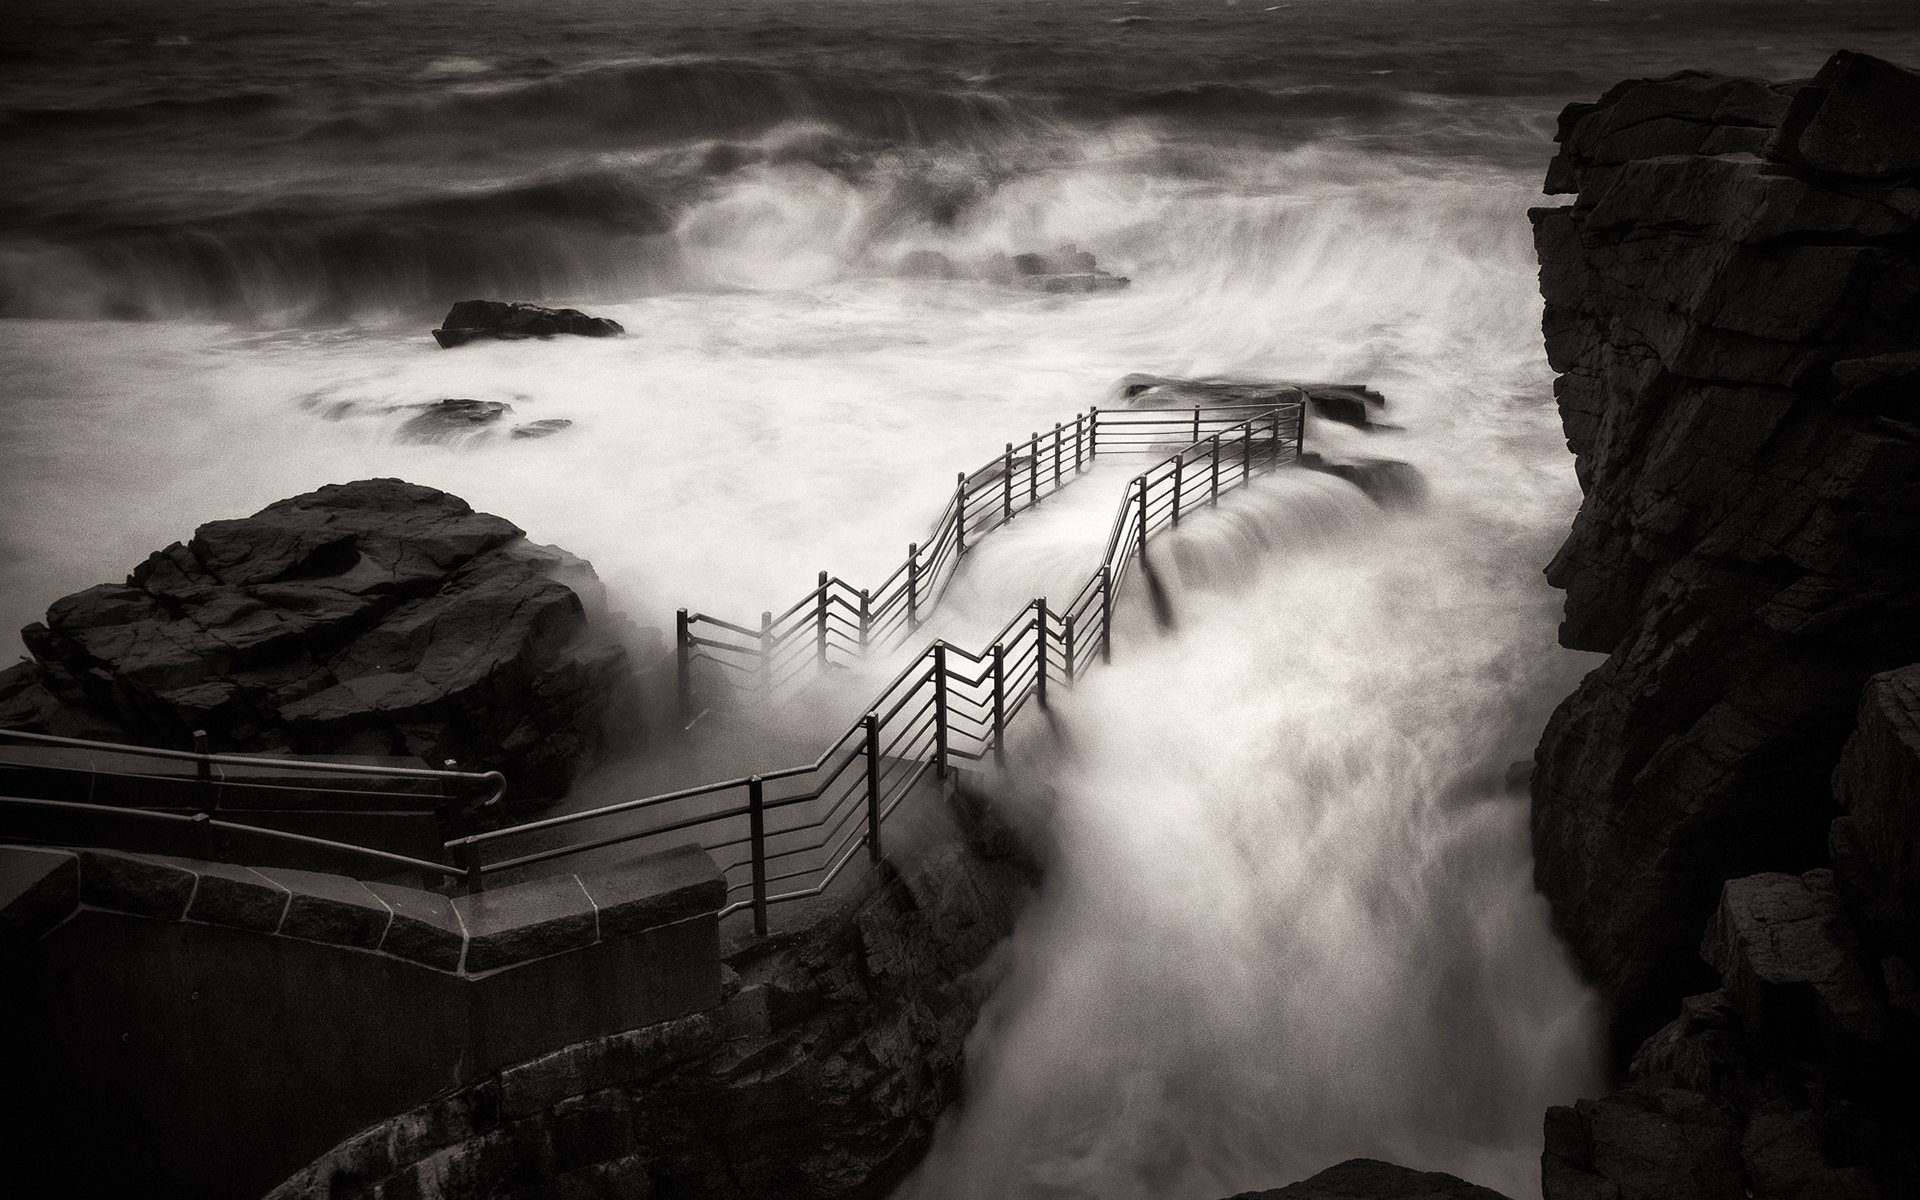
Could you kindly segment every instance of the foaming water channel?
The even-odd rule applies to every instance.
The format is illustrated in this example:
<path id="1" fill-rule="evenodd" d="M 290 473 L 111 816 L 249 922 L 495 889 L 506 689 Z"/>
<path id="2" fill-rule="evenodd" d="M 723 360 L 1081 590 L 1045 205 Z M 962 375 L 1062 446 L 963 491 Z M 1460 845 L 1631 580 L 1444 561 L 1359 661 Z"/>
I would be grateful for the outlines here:
<path id="1" fill-rule="evenodd" d="M 1384 513 L 1344 481 L 1291 471 L 1233 496 L 1152 544 L 1176 619 L 1168 630 L 1133 588 L 1117 618 L 1115 661 L 1055 697 L 1052 723 L 1014 750 L 1006 793 L 1051 833 L 1047 881 L 998 963 L 1004 974 L 968 1044 L 967 1096 L 898 1200 L 1015 1196 L 1214 1197 L 1285 1183 L 1357 1154 L 1455 1173 L 1518 1197 L 1537 1196 L 1540 1112 L 1597 1084 L 1595 1004 L 1550 931 L 1545 904 L 1532 889 L 1525 790 L 1510 774 L 1577 666 L 1572 657 L 1538 653 L 1526 635 L 1551 619 L 1551 595 L 1516 569 L 1516 545 L 1454 492 L 1423 513 Z"/>

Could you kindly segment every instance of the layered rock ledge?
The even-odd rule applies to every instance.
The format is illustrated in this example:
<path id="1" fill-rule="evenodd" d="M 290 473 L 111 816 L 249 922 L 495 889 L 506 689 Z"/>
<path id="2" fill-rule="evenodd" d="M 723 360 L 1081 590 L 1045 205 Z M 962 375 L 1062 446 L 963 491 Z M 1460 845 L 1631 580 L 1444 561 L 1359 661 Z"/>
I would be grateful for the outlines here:
<path id="1" fill-rule="evenodd" d="M 105 584 L 62 598 L 22 634 L 34 660 L 0 672 L 0 727 L 177 748 L 190 747 L 193 730 L 206 730 L 213 750 L 402 756 L 508 773 L 517 806 L 561 795 L 575 770 L 616 738 L 637 736 L 641 719 L 629 650 L 608 634 L 617 623 L 589 564 L 555 547 L 534 545 L 511 523 L 436 489 L 383 478 L 331 486 L 272 504 L 249 518 L 205 523 L 189 541 L 155 552 L 120 584 Z"/>
<path id="2" fill-rule="evenodd" d="M 1661 80 L 1633 80 L 1564 113 L 1547 189 L 1578 194 L 1572 207 L 1534 210 L 1549 360 L 1585 500 L 1548 577 L 1568 593 L 1561 643 L 1610 656 L 1555 713 L 1540 746 L 1533 786 L 1537 880 L 1568 939 L 1615 1011 L 1616 1048 L 1622 1055 L 1666 1020 L 1678 998 L 1714 983 L 1693 950 L 1725 880 L 1764 870 L 1799 872 L 1823 865 L 1834 804 L 1828 782 L 1868 677 L 1920 658 L 1920 240 L 1917 236 L 1920 77 L 1865 56 L 1839 53 L 1811 84 L 1777 84 L 1688 72 Z"/>
<path id="3" fill-rule="evenodd" d="M 1578 194 L 1572 207 L 1533 210 L 1556 394 L 1586 499 L 1548 578 L 1568 592 L 1562 644 L 1610 654 L 1552 717 L 1532 780 L 1536 878 L 1580 961 L 1611 1005 L 1619 1091 L 1548 1112 L 1542 1182 L 1546 1199 L 1906 1197 L 1920 1192 L 1920 1109 L 1910 1085 L 1920 1061 L 1920 664 L 1920 479 L 1920 74 L 1842 51 L 1812 81 L 1778 84 L 1694 72 L 1626 83 L 1564 112 L 1547 191 Z"/>

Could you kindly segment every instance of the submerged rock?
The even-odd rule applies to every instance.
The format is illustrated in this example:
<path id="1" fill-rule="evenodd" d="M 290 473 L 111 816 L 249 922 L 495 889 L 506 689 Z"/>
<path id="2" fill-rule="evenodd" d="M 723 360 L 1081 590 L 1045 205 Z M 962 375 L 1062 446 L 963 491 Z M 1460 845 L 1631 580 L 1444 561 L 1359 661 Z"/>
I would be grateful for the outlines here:
<path id="1" fill-rule="evenodd" d="M 1122 399 L 1136 406 L 1244 405 L 1276 403 L 1304 399 L 1316 417 L 1369 431 L 1394 430 L 1400 428 L 1373 419 L 1387 407 L 1385 397 L 1364 384 L 1294 383 L 1217 378 L 1183 379 L 1136 373 L 1123 377 L 1115 387 Z"/>
<path id="2" fill-rule="evenodd" d="M 922 249 L 908 252 L 896 262 L 895 273 L 904 278 L 939 279 L 977 278 L 1050 293 L 1086 293 L 1115 290 L 1128 286 L 1131 280 L 1098 268 L 1094 255 L 1069 244 L 1051 252 L 1018 254 L 1011 257 L 995 254 L 962 266 L 938 251 Z"/>
<path id="3" fill-rule="evenodd" d="M 410 406 L 420 411 L 400 428 L 397 435 L 401 440 L 421 442 L 445 440 L 497 422 L 504 415 L 513 411 L 510 405 L 503 402 L 458 398 L 449 398 L 431 404 Z"/>
<path id="4" fill-rule="evenodd" d="M 510 435 L 516 439 L 527 439 L 547 437 L 572 427 L 572 420 L 555 418 L 539 420 L 514 426 Z"/>
<path id="5" fill-rule="evenodd" d="M 1317 453 L 1308 452 L 1300 456 L 1299 465 L 1304 468 L 1330 474 L 1352 483 L 1382 508 L 1414 508 L 1425 500 L 1428 490 L 1426 478 L 1418 469 L 1405 461 L 1375 458 L 1330 459 Z"/>
<path id="6" fill-rule="evenodd" d="M 452 348 L 479 338 L 518 340 L 566 333 L 589 337 L 604 337 L 624 333 L 623 326 L 610 319 L 589 316 L 575 309 L 553 309 L 526 303 L 511 303 L 483 300 L 457 302 L 450 310 L 440 328 L 431 332 L 441 348 Z"/>
<path id="7" fill-rule="evenodd" d="M 190 542 L 156 552 L 120 585 L 105 584 L 62 598 L 22 634 L 35 660 L 0 673 L 0 726 L 59 734 L 84 733 L 168 747 L 188 746 L 193 730 L 208 730 L 213 749 L 397 755 L 508 772 L 518 804 L 552 799 L 610 739 L 637 736 L 639 720 L 629 653 L 595 627 L 611 618 L 590 565 L 558 548 L 530 544 L 517 527 L 444 492 L 391 478 L 330 486 L 270 505 L 252 517 L 203 524 Z"/>

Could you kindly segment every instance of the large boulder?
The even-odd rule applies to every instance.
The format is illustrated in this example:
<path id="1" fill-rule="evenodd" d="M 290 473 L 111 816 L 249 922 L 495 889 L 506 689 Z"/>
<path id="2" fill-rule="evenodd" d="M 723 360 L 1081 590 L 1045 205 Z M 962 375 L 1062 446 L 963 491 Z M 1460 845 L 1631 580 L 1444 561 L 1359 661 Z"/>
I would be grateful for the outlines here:
<path id="1" fill-rule="evenodd" d="M 1682 997 L 1714 986 L 1694 942 L 1729 880 L 1768 871 L 1797 875 L 1826 863 L 1834 805 L 1830 782 L 1868 677 L 1920 659 L 1920 250 L 1919 127 L 1901 103 L 1920 76 L 1865 56 L 1841 53 L 1808 85 L 1692 73 L 1628 82 L 1563 113 L 1547 191 L 1577 196 L 1571 207 L 1534 209 L 1548 359 L 1584 502 L 1547 576 L 1567 593 L 1561 644 L 1610 655 L 1555 712 L 1538 750 L 1532 797 L 1536 879 L 1575 953 L 1612 1007 L 1617 1062 L 1665 1020 Z"/>
<path id="2" fill-rule="evenodd" d="M 592 317 L 572 308 L 554 309 L 527 303 L 512 303 L 484 300 L 471 300 L 455 303 L 440 327 L 431 332 L 441 348 L 452 348 L 480 338 L 520 340 L 566 333 L 589 337 L 605 337 L 624 333 L 624 327 L 609 318 Z"/>
<path id="3" fill-rule="evenodd" d="M 1508 1200 L 1503 1194 L 1442 1172 L 1424 1172 L 1377 1160 L 1356 1158 L 1331 1166 L 1313 1176 L 1281 1188 L 1240 1194 L 1231 1200 Z"/>
<path id="4" fill-rule="evenodd" d="M 270 505 L 250 518 L 211 522 L 140 564 L 123 584 L 104 584 L 60 599 L 22 634 L 35 660 L 0 673 L 0 727 L 182 747 L 204 728 L 215 750 L 403 755 L 508 773 L 516 806 L 558 797 L 576 769 L 615 736 L 637 735 L 638 710 L 628 650 L 605 635 L 614 622 L 590 565 L 558 548 L 530 544 L 517 527 L 444 492 L 390 478 L 330 486 Z"/>

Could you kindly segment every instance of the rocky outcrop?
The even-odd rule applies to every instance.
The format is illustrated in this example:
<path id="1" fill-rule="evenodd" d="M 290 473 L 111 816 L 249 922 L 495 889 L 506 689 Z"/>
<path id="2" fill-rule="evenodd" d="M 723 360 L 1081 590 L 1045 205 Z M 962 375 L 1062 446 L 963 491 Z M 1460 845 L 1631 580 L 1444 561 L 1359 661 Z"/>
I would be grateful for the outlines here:
<path id="1" fill-rule="evenodd" d="M 592 317 L 572 308 L 554 309 L 527 303 L 511 303 L 483 300 L 457 302 L 450 310 L 440 328 L 430 331 L 441 348 L 453 348 L 478 339 L 518 340 L 549 337 L 563 333 L 589 337 L 605 337 L 625 333 L 622 325 L 608 318 Z"/>
<path id="2" fill-rule="evenodd" d="M 1423 1172 L 1376 1160 L 1352 1158 L 1284 1188 L 1238 1194 L 1230 1200 L 1507 1200 L 1502 1194 L 1442 1172 Z"/>
<path id="3" fill-rule="evenodd" d="M 1132 405 L 1144 407 L 1256 405 L 1305 399 L 1315 417 L 1368 431 L 1391 430 L 1400 428 L 1374 419 L 1387 407 L 1385 397 L 1365 384 L 1309 383 L 1299 384 L 1219 378 L 1183 379 L 1137 373 L 1124 376 L 1115 387 L 1121 399 Z"/>
<path id="4" fill-rule="evenodd" d="M 363 1197 L 430 1196 L 446 1200 L 516 1200 L 555 1196 L 781 1197 L 796 1200 L 885 1196 L 924 1153 L 940 1111 L 958 1098 L 963 1042 L 999 969 L 992 953 L 1037 881 L 1036 867 L 973 798 L 953 806 L 966 838 L 935 838 L 899 870 L 883 867 L 849 899 L 797 933 L 750 941 L 730 955 L 726 1001 L 712 1011 L 575 1045 L 513 1067 L 349 1138 L 273 1192 L 270 1200 L 359 1200 Z"/>
<path id="5" fill-rule="evenodd" d="M 1798 876 L 1772 872 L 1728 882 L 1705 935 L 1700 954 L 1721 974 L 1722 989 L 1685 1000 L 1680 1015 L 1644 1043 L 1633 1058 L 1626 1087 L 1610 1096 L 1548 1111 L 1542 1182 L 1546 1200 L 1578 1200 L 1601 1196 L 1792 1200 L 1797 1197 L 1910 1197 L 1920 1180 L 1920 1110 L 1910 1095 L 1920 1003 L 1885 959 L 1878 959 L 1843 905 L 1832 871 L 1817 869 Z"/>
<path id="6" fill-rule="evenodd" d="M 252 517 L 203 524 L 190 541 L 156 552 L 120 585 L 106 584 L 62 598 L 22 634 L 35 660 L 0 673 L 0 726 L 184 748 L 195 730 L 207 730 L 213 750 L 402 755 L 508 773 L 516 806 L 554 798 L 612 736 L 636 736 L 639 717 L 628 650 L 603 635 L 616 620 L 589 565 L 559 548 L 533 545 L 509 522 L 434 489 L 387 478 L 335 485 L 270 505 Z"/>
<path id="7" fill-rule="evenodd" d="M 941 279 L 978 278 L 1048 293 L 1087 293 L 1119 290 L 1129 285 L 1130 280 L 1099 268 L 1094 255 L 1069 244 L 1050 252 L 991 255 L 963 266 L 937 250 L 914 250 L 902 256 L 896 264 L 896 273 L 905 278 Z"/>
<path id="8" fill-rule="evenodd" d="M 1777 84 L 1688 72 L 1660 80 L 1632 80 L 1563 113 L 1547 190 L 1578 195 L 1571 207 L 1534 210 L 1547 350 L 1585 502 L 1548 575 L 1567 595 L 1561 643 L 1610 655 L 1555 712 L 1538 751 L 1532 791 L 1536 879 L 1579 959 L 1612 1007 L 1618 1058 L 1669 1019 L 1680 997 L 1713 989 L 1713 973 L 1694 951 L 1727 881 L 1770 871 L 1795 876 L 1827 864 L 1833 775 L 1868 677 L 1920 660 L 1920 197 L 1920 132 L 1912 122 L 1920 76 L 1843 51 L 1808 84 Z M 1881 828 L 1879 816 L 1862 815 L 1854 829 Z"/>

